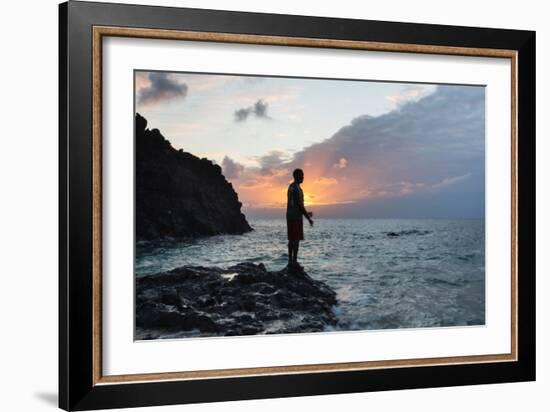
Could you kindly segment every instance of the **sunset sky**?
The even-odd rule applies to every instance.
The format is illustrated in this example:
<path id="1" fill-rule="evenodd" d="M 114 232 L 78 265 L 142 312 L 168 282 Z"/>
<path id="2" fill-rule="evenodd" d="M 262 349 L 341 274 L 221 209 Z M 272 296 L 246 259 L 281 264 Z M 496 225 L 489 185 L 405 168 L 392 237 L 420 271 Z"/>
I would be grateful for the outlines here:
<path id="1" fill-rule="evenodd" d="M 343 80 L 307 79 L 154 72 L 136 72 L 136 110 L 147 119 L 149 128 L 158 128 L 174 147 L 212 160 L 221 166 L 224 174 L 236 190 L 247 214 L 277 216 L 286 204 L 286 190 L 293 170 L 299 166 L 305 173 L 304 191 L 307 206 L 327 216 L 354 217 L 389 217 L 480 218 L 484 216 L 485 88 L 479 86 L 437 85 Z"/>

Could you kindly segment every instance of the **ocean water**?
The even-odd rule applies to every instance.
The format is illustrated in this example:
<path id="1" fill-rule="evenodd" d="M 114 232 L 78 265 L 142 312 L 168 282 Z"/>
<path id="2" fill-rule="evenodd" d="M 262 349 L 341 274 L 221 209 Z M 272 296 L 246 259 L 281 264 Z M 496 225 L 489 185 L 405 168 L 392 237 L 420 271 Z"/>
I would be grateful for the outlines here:
<path id="1" fill-rule="evenodd" d="M 368 330 L 448 326 L 485 325 L 485 240 L 483 220 L 417 220 L 395 219 L 317 219 L 313 228 L 304 222 L 305 240 L 300 243 L 299 261 L 310 276 L 325 282 L 336 291 L 339 303 L 334 310 L 339 320 L 337 330 Z M 281 270 L 287 263 L 286 222 L 282 219 L 248 220 L 255 230 L 243 235 L 223 235 L 186 241 L 138 242 L 136 249 L 136 276 L 164 271 L 186 265 L 227 267 L 242 262 L 263 263 L 268 270 Z"/>

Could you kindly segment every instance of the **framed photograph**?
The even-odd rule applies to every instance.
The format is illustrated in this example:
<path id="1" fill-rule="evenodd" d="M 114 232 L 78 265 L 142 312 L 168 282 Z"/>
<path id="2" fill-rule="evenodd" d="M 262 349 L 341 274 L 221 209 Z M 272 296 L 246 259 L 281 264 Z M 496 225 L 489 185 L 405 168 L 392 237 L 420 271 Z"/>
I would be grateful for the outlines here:
<path id="1" fill-rule="evenodd" d="M 535 32 L 524 31 L 70 1 L 60 5 L 60 148 L 59 401 L 61 409 L 79 410 L 525 381 L 535 380 Z"/>

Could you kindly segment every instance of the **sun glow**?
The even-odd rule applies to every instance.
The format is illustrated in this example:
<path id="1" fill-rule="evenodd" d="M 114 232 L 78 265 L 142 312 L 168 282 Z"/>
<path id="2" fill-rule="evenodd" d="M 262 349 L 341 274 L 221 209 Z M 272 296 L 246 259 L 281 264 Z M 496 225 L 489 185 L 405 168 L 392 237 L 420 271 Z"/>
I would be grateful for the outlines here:
<path id="1" fill-rule="evenodd" d="M 366 189 L 367 179 L 366 175 L 353 178 L 346 175 L 346 171 L 344 167 L 335 168 L 332 162 L 327 161 L 324 165 L 321 159 L 308 159 L 309 167 L 304 167 L 305 179 L 301 186 L 304 193 L 304 203 L 306 207 L 324 206 L 353 203 L 368 196 L 370 192 Z M 251 208 L 286 208 L 288 185 L 293 182 L 280 173 L 274 173 L 266 176 L 259 174 L 245 181 L 238 180 L 233 183 L 243 204 Z M 289 176 L 290 172 L 286 171 Z"/>

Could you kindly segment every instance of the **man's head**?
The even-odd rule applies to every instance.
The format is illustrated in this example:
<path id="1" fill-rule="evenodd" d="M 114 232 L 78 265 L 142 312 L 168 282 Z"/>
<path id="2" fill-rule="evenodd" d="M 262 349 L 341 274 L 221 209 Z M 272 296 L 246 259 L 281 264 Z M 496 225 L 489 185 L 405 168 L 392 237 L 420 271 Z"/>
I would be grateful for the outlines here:
<path id="1" fill-rule="evenodd" d="M 302 169 L 295 169 L 293 172 L 293 177 L 296 182 L 301 183 L 304 181 L 304 173 Z"/>

